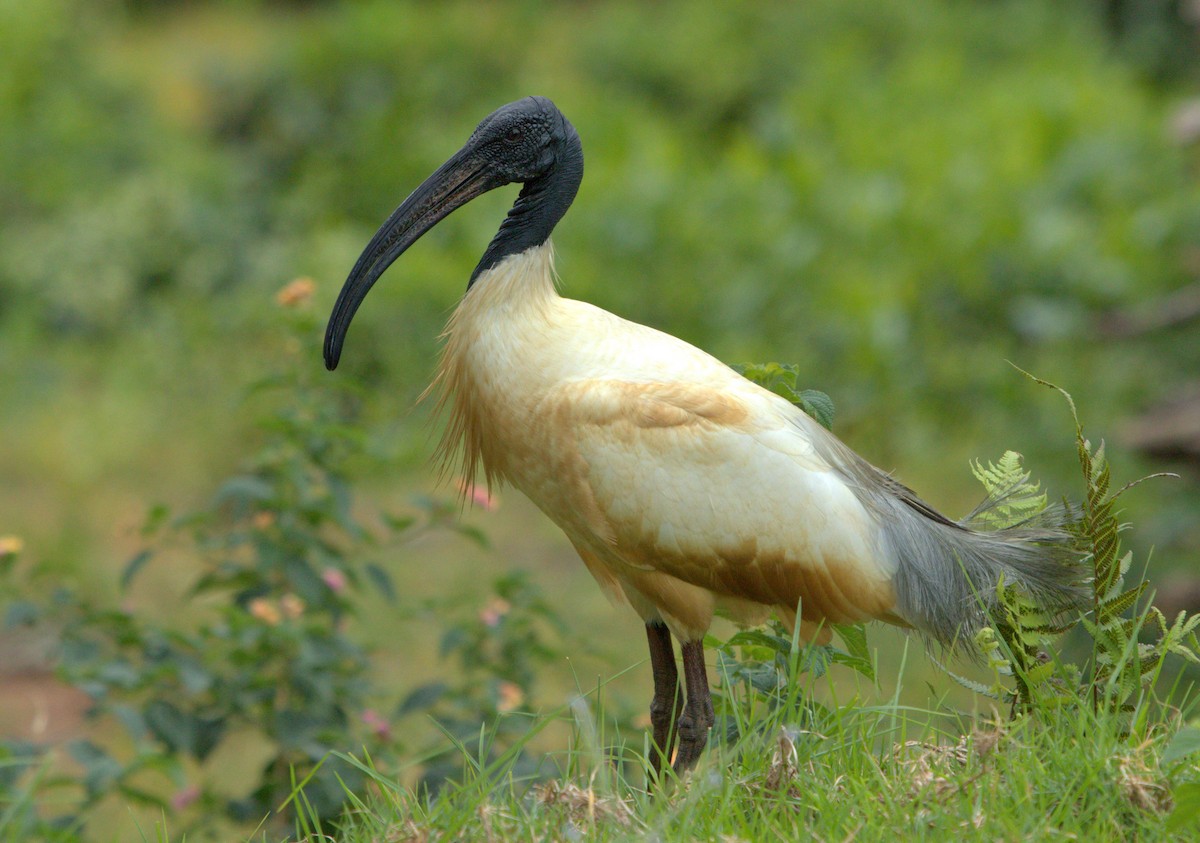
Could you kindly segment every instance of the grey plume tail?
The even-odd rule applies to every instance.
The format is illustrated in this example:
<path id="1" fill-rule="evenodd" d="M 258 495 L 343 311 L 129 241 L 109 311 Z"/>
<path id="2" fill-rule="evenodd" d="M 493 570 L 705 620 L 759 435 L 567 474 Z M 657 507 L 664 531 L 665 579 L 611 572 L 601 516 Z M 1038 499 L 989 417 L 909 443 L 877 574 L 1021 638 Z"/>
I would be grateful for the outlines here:
<path id="1" fill-rule="evenodd" d="M 932 639 L 949 647 L 972 639 L 975 633 L 990 622 L 999 580 L 1019 585 L 1051 618 L 1064 616 L 1084 605 L 1088 573 L 1068 527 L 1079 518 L 1067 505 L 1054 505 L 1030 512 L 1022 487 L 1028 475 L 1016 479 L 1008 488 L 998 487 L 962 521 L 954 521 L 941 514 L 893 477 L 870 464 L 798 410 L 793 422 L 805 432 L 820 456 L 840 474 L 877 523 L 883 552 L 897 564 L 893 582 L 897 612 L 901 619 Z M 1026 512 L 1014 522 L 1013 511 Z"/>
<path id="2" fill-rule="evenodd" d="M 987 623 L 997 600 L 996 586 L 1002 576 L 1006 583 L 1019 585 L 1050 616 L 1066 614 L 1082 606 L 1086 596 L 1084 570 L 1081 556 L 1074 548 L 1068 526 L 1074 516 L 1065 505 L 1050 506 L 1012 526 L 988 530 L 996 522 L 995 513 L 1004 505 L 1004 493 L 991 495 L 960 523 L 931 517 L 902 498 L 892 498 L 899 505 L 894 516 L 883 521 L 883 533 L 899 565 L 894 582 L 899 612 L 907 622 L 947 647 L 969 639 Z"/>

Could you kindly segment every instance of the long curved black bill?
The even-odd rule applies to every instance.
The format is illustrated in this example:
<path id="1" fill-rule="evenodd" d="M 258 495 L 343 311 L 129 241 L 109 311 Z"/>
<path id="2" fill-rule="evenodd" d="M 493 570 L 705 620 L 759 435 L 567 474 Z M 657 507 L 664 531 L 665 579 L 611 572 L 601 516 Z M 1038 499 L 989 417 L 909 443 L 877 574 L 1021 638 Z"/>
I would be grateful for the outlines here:
<path id="1" fill-rule="evenodd" d="M 492 175 L 484 162 L 464 149 L 451 158 L 421 184 L 389 217 L 376 233 L 362 253 L 347 278 L 331 313 L 324 340 L 324 359 L 327 369 L 334 370 L 339 361 L 347 330 L 356 312 L 372 286 L 389 266 L 427 231 L 457 208 L 485 192 L 501 185 L 504 181 Z"/>

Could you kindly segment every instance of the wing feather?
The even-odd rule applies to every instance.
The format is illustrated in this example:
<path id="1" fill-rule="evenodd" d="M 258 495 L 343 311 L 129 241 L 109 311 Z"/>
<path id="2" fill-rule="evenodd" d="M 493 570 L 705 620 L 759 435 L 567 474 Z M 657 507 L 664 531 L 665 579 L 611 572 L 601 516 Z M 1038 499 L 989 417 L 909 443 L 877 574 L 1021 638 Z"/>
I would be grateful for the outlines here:
<path id="1" fill-rule="evenodd" d="M 821 457 L 804 430 L 792 423 L 778 405 L 750 390 L 740 392 L 687 383 L 592 380 L 577 380 L 561 387 L 553 402 L 568 416 L 571 444 L 592 506 L 603 515 L 608 534 L 591 549 L 630 579 L 651 570 L 722 596 L 793 609 L 800 601 L 804 620 L 846 622 L 888 614 L 895 603 L 890 584 L 893 570 L 882 549 L 872 517 L 837 470 Z"/>

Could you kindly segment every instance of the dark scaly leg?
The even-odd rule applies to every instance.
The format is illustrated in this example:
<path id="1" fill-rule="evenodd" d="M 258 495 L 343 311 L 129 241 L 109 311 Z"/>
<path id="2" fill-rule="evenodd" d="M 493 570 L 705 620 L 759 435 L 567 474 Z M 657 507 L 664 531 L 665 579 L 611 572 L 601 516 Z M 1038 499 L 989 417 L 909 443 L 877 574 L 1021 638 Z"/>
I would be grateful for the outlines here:
<path id="1" fill-rule="evenodd" d="M 691 641 L 682 644 L 681 650 L 687 698 L 682 715 L 678 722 L 679 748 L 673 766 L 676 774 L 682 774 L 694 766 L 706 745 L 709 731 L 715 720 L 715 716 L 704 661 L 703 641 Z"/>
<path id="2" fill-rule="evenodd" d="M 679 685 L 677 668 L 670 633 L 667 627 L 659 621 L 646 624 L 654 686 L 654 693 L 650 707 L 653 743 L 649 760 L 653 779 L 657 779 L 664 764 L 670 763 L 675 736 L 675 722 L 683 705 L 683 693 Z"/>

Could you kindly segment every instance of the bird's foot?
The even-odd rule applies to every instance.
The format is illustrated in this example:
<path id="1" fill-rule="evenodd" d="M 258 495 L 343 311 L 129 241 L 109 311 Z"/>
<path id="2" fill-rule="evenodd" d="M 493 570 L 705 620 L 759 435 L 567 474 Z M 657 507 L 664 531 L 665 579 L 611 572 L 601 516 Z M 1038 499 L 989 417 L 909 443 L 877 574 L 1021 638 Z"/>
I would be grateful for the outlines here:
<path id="1" fill-rule="evenodd" d="M 678 775 L 682 775 L 694 767 L 706 746 L 710 730 L 715 720 L 715 713 L 710 699 L 706 697 L 693 705 L 690 699 L 677 725 L 678 739 L 678 750 L 673 763 L 674 772 Z"/>

